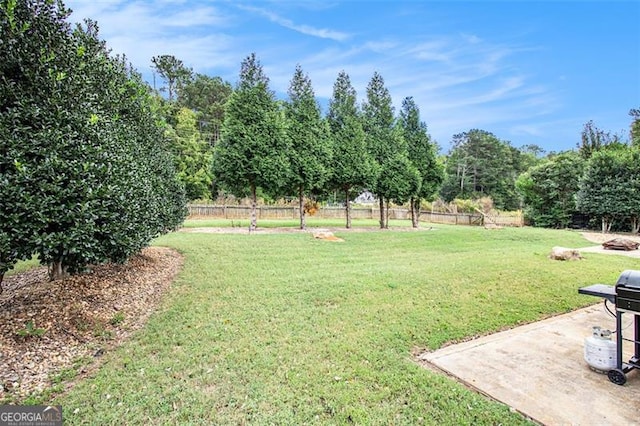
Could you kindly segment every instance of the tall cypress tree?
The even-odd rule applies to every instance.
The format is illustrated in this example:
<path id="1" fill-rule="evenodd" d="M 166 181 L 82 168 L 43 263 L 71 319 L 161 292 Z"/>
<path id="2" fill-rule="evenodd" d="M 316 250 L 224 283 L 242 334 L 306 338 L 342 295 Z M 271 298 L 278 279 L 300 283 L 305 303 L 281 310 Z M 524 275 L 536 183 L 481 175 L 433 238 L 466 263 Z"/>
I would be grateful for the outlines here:
<path id="1" fill-rule="evenodd" d="M 366 139 L 356 101 L 356 93 L 346 72 L 341 71 L 334 84 L 333 93 L 327 118 L 329 123 L 333 148 L 333 155 L 334 161 L 331 185 L 334 189 L 342 191 L 345 197 L 346 221 L 346 228 L 351 228 L 351 215 L 350 206 L 351 198 L 371 182 L 374 168 L 367 150 Z"/>
<path id="2" fill-rule="evenodd" d="M 284 187 L 289 171 L 288 146 L 284 131 L 279 108 L 274 95 L 267 85 L 269 81 L 253 52 L 241 64 L 240 77 L 235 90 L 228 100 L 220 140 L 214 151 L 213 176 L 221 186 L 237 196 L 251 196 L 251 215 L 250 230 L 255 230 L 257 226 L 257 189 L 260 188 L 267 193 L 275 194 Z"/>
<path id="3" fill-rule="evenodd" d="M 305 229 L 306 225 L 304 202 L 305 196 L 309 196 L 314 190 L 321 189 L 329 176 L 329 166 L 331 159 L 331 153 L 326 122 L 322 119 L 319 106 L 316 101 L 311 81 L 298 64 L 288 90 L 289 98 L 285 111 L 287 136 L 291 150 L 290 154 L 291 170 L 290 187 L 298 195 L 300 215 L 300 229 Z"/>
<path id="4" fill-rule="evenodd" d="M 426 124 L 420 121 L 420 114 L 419 109 L 412 97 L 408 97 L 403 100 L 399 118 L 399 125 L 406 143 L 409 159 L 420 175 L 420 182 L 419 191 L 411 197 L 411 204 L 412 226 L 417 229 L 421 202 L 422 199 L 430 200 L 437 194 L 444 178 L 444 169 L 442 164 L 437 161 L 436 148 L 428 133 Z"/>
<path id="5" fill-rule="evenodd" d="M 386 228 L 387 224 L 384 206 L 385 198 L 389 199 L 389 194 L 384 193 L 390 188 L 391 177 L 382 175 L 398 169 L 398 164 L 391 165 L 391 161 L 397 162 L 405 148 L 401 136 L 394 128 L 395 120 L 391 97 L 382 77 L 379 73 L 375 72 L 367 87 L 367 98 L 363 105 L 363 125 L 367 140 L 368 150 L 377 167 L 376 185 L 373 189 L 379 201 L 380 213 L 380 228 Z"/>

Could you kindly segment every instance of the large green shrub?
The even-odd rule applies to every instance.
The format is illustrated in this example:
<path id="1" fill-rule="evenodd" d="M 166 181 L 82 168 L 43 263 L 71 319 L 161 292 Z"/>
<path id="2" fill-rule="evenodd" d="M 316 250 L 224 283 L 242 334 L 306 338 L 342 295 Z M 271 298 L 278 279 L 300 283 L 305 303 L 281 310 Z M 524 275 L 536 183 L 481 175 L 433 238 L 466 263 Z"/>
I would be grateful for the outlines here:
<path id="1" fill-rule="evenodd" d="M 37 254 L 41 262 L 50 265 L 52 278 L 85 269 L 87 265 L 109 261 L 122 262 L 148 244 L 152 238 L 178 225 L 185 216 L 183 189 L 177 181 L 162 129 L 152 113 L 148 89 L 122 59 L 112 57 L 98 38 L 97 25 L 90 21 L 72 31 L 66 20 L 68 13 L 62 3 L 43 0 L 14 1 L 0 0 L 0 144 L 3 154 L 0 159 L 0 276 L 16 262 Z"/>

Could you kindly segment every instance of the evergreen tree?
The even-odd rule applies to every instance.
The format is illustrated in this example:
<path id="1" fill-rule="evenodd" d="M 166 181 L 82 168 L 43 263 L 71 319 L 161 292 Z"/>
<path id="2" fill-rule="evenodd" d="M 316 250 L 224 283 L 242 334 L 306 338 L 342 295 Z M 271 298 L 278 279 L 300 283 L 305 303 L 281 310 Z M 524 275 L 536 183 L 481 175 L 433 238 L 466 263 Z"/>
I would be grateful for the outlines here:
<path id="1" fill-rule="evenodd" d="M 512 148 L 509 143 L 501 140 L 491 133 L 483 130 L 474 129 L 453 136 L 453 147 L 447 160 L 445 171 L 445 179 L 441 192 L 444 199 L 450 201 L 456 198 L 479 198 L 487 196 L 492 198 L 497 208 L 502 209 L 515 209 L 519 208 L 519 202 L 515 189 L 515 181 L 520 172 L 514 164 Z"/>
<path id="2" fill-rule="evenodd" d="M 193 78 L 186 81 L 181 89 L 178 93 L 178 104 L 183 107 L 187 107 L 196 113 L 197 128 L 200 132 L 203 139 L 213 146 L 219 140 L 221 127 L 224 119 L 224 107 L 233 90 L 231 84 L 223 80 L 219 77 L 211 77 L 201 74 L 196 74 Z"/>
<path id="3" fill-rule="evenodd" d="M 388 189 L 388 184 L 396 179 L 390 176 L 386 177 L 384 186 L 379 185 L 384 174 L 397 169 L 399 155 L 407 149 L 400 133 L 396 132 L 394 128 L 395 120 L 391 97 L 384 83 L 382 76 L 375 72 L 367 87 L 367 98 L 363 105 L 363 127 L 366 135 L 368 149 L 371 157 L 376 164 L 377 175 L 375 177 L 376 185 L 372 188 L 378 198 L 380 211 L 380 228 L 387 227 L 384 205 L 385 200 L 390 195 L 384 193 L 383 188 Z M 391 167 L 391 162 L 395 162 L 394 167 Z"/>
<path id="4" fill-rule="evenodd" d="M 630 220 L 632 232 L 638 232 L 640 213 L 640 198 L 637 194 L 640 190 L 640 180 L 638 176 L 640 169 L 640 153 L 637 148 L 619 147 L 597 151 L 592 154 L 586 165 L 580 184 L 576 199 L 578 208 L 583 212 L 602 219 L 602 232 L 609 232 L 615 220 Z"/>
<path id="5" fill-rule="evenodd" d="M 287 135 L 290 147 L 291 174 L 290 183 L 291 189 L 298 195 L 300 215 L 300 229 L 306 229 L 304 196 L 309 196 L 313 191 L 321 189 L 329 177 L 331 157 L 327 125 L 321 116 L 320 109 L 316 101 L 311 82 L 308 76 L 304 74 L 300 66 L 297 66 L 288 91 L 289 99 L 285 110 Z"/>
<path id="6" fill-rule="evenodd" d="M 72 32 L 66 20 L 68 12 L 61 3 L 42 0 L 0 2 L 0 31 L 5 48 L 0 49 L 0 142 L 4 154 L 0 160 L 0 196 L 3 200 L 0 212 L 1 275 L 17 260 L 37 254 L 41 263 L 49 265 L 52 279 L 83 270 L 89 265 L 110 261 L 122 262 L 148 244 L 152 238 L 178 225 L 184 218 L 186 212 L 182 190 L 177 180 L 166 142 L 152 110 L 148 89 L 137 74 L 128 67 L 124 58 L 111 57 L 103 42 L 98 39 L 98 25 L 90 21 Z"/>
<path id="7" fill-rule="evenodd" d="M 419 189 L 410 199 L 411 206 L 412 226 L 417 229 L 421 203 L 422 199 L 431 200 L 437 194 L 444 178 L 444 171 L 443 166 L 438 160 L 436 154 L 436 146 L 432 142 L 425 123 L 420 121 L 419 109 L 412 97 L 407 97 L 403 101 L 399 119 L 399 123 L 404 139 L 407 143 L 408 157 L 412 164 L 418 171 L 420 179 Z"/>
<path id="8" fill-rule="evenodd" d="M 577 206 L 580 211 L 601 219 L 602 227 L 602 232 L 609 232 L 615 220 L 619 220 L 628 217 L 627 193 L 630 186 L 631 178 L 627 167 L 626 150 L 618 149 L 602 149 L 592 153 L 586 165 L 584 173 L 580 181 L 579 190 L 576 197 Z"/>
<path id="9" fill-rule="evenodd" d="M 180 89 L 192 76 L 192 70 L 184 66 L 183 62 L 172 55 L 160 55 L 152 58 L 152 63 L 155 70 L 165 82 L 166 86 L 160 89 L 161 91 L 166 90 L 168 94 L 168 101 L 173 101 L 177 93 Z"/>
<path id="10" fill-rule="evenodd" d="M 640 109 L 632 109 L 629 111 L 629 115 L 632 119 L 630 126 L 630 142 L 632 146 L 640 147 Z"/>
<path id="11" fill-rule="evenodd" d="M 280 111 L 273 93 L 268 86 L 268 79 L 254 53 L 242 61 L 239 81 L 236 88 L 228 100 L 220 141 L 215 147 L 213 167 L 214 177 L 223 188 L 240 197 L 249 195 L 251 199 L 251 215 L 250 230 L 255 230 L 257 226 L 256 206 L 257 202 L 257 189 L 260 188 L 267 193 L 276 194 L 285 186 L 289 170 L 288 148 Z"/>
<path id="12" fill-rule="evenodd" d="M 350 207 L 351 199 L 371 181 L 374 169 L 372 162 L 369 157 L 366 143 L 366 139 L 356 102 L 356 92 L 351 83 L 347 72 L 341 71 L 334 84 L 332 97 L 327 118 L 329 124 L 333 151 L 333 173 L 331 177 L 331 188 L 342 191 L 345 196 L 346 222 L 346 228 L 351 228 L 351 214 Z"/>

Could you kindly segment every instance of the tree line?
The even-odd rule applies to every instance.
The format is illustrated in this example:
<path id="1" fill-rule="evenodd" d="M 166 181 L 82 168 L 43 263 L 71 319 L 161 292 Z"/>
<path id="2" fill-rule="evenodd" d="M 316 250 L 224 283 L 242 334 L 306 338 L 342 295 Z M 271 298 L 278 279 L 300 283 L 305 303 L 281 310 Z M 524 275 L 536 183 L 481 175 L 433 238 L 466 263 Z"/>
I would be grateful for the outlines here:
<path id="1" fill-rule="evenodd" d="M 366 97 L 360 104 L 347 73 L 342 71 L 337 77 L 327 113 L 322 115 L 309 78 L 299 65 L 293 73 L 286 101 L 277 100 L 256 56 L 252 54 L 242 62 L 239 80 L 235 88 L 221 80 L 195 74 L 171 54 L 153 58 L 152 62 L 169 89 L 170 96 L 163 100 L 166 111 L 179 111 L 167 120 L 176 124 L 177 168 L 185 170 L 185 161 L 194 159 L 195 148 L 185 155 L 183 134 L 197 134 L 196 121 L 200 119 L 204 133 L 215 135 L 207 143 L 200 137 L 200 160 L 190 176 L 181 177 L 189 189 L 192 179 L 202 178 L 196 190 L 187 192 L 192 199 L 215 197 L 219 190 L 251 199 L 254 206 L 258 195 L 270 197 L 297 197 L 301 211 L 300 226 L 305 227 L 304 205 L 311 200 L 321 200 L 336 192 L 345 205 L 347 224 L 350 228 L 350 200 L 364 190 L 372 191 L 379 203 L 381 228 L 387 227 L 385 211 L 391 203 L 410 205 L 415 227 L 421 202 L 438 197 L 445 201 L 489 197 L 496 208 L 503 210 L 524 209 L 529 224 L 546 227 L 593 226 L 600 220 L 606 230 L 629 219 L 630 230 L 637 232 L 632 179 L 634 173 L 633 158 L 640 132 L 640 112 L 632 109 L 630 139 L 598 129 L 591 120 L 585 124 L 575 150 L 546 154 L 538 145 L 526 145 L 519 148 L 485 130 L 473 129 L 453 136 L 451 150 L 445 155 L 438 155 L 438 145 L 430 136 L 412 97 L 404 98 L 400 112 L 396 115 L 382 76 L 375 72 L 366 89 Z M 611 199 L 602 199 L 602 191 L 588 182 L 603 182 L 602 170 L 595 166 L 596 159 L 618 153 L 628 160 L 616 159 L 614 168 L 619 175 L 609 181 L 618 183 L 618 189 L 607 189 Z M 190 132 L 180 131 L 186 121 L 185 114 L 191 117 Z M 208 113 L 207 105 L 215 106 L 216 115 Z M 208 103 L 204 98 L 205 94 L 216 101 Z M 212 122 L 216 130 L 205 129 Z M 250 225 L 255 227 L 255 212 Z"/>
<path id="2" fill-rule="evenodd" d="M 219 129 L 211 146 L 202 141 L 187 153 L 183 150 L 175 157 L 179 170 L 187 160 L 197 156 L 202 159 L 183 180 L 188 187 L 190 178 L 202 176 L 197 190 L 188 194 L 193 198 L 206 198 L 210 195 L 205 186 L 210 185 L 215 192 L 221 190 L 239 197 L 250 197 L 252 204 L 250 229 L 257 227 L 255 208 L 259 193 L 273 197 L 297 197 L 300 208 L 300 227 L 305 228 L 305 205 L 311 201 L 321 199 L 332 193 L 339 193 L 345 203 L 347 228 L 351 227 L 350 202 L 356 196 L 367 189 L 375 194 L 380 202 L 380 228 L 388 227 L 388 203 L 411 203 L 415 227 L 421 200 L 431 199 L 436 195 L 443 179 L 444 168 L 437 156 L 437 148 L 420 117 L 418 106 L 411 97 L 404 98 L 400 112 L 396 117 L 390 94 L 380 73 L 374 74 L 367 88 L 366 99 L 360 105 L 348 74 L 343 71 L 337 76 L 326 116 L 322 115 L 309 77 L 298 64 L 291 79 L 287 100 L 279 101 L 269 86 L 269 80 L 255 54 L 250 54 L 241 64 L 238 84 L 227 95 L 223 110 L 224 118 L 215 122 Z M 194 85 L 206 79 L 183 66 L 181 61 L 169 54 L 151 59 L 157 71 L 165 82 L 167 111 L 177 111 L 174 119 L 176 131 L 175 145 L 184 144 L 186 134 L 196 134 L 195 120 L 190 123 L 191 132 L 179 132 L 186 122 L 185 115 L 193 114 L 207 124 L 215 120 L 203 109 L 195 106 Z M 206 169 L 210 158 L 211 166 L 209 176 Z"/>

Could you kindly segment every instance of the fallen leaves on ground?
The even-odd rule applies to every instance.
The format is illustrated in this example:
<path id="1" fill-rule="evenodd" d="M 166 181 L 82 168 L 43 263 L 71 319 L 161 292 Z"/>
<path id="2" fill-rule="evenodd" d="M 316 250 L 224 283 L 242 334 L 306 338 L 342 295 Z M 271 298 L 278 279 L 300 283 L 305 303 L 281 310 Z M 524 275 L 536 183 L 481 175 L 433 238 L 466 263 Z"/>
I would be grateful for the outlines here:
<path id="1" fill-rule="evenodd" d="M 46 267 L 39 267 L 23 273 L 6 277 L 3 283 L 4 290 L 0 297 L 0 402 L 19 403 L 32 394 L 50 389 L 56 377 L 71 369 L 73 375 L 85 372 L 107 351 L 118 345 L 134 331 L 142 327 L 156 307 L 183 263 L 182 256 L 174 250 L 160 247 L 149 247 L 122 265 L 109 264 L 92 267 L 91 272 L 55 281 L 48 281 Z"/>

